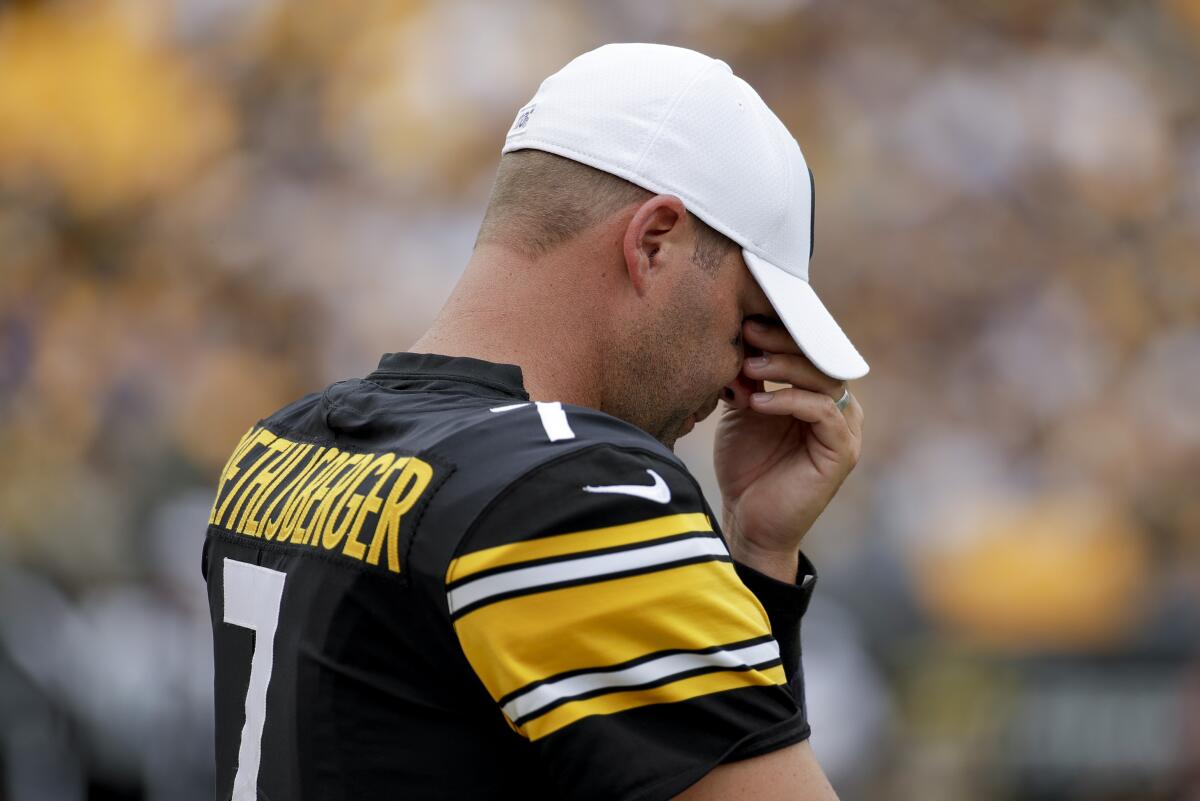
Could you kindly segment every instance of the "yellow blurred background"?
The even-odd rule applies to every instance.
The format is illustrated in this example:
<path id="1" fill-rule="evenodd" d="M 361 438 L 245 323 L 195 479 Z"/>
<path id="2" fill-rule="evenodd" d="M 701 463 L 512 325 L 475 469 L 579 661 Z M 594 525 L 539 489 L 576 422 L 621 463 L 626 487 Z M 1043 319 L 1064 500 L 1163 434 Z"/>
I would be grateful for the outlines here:
<path id="1" fill-rule="evenodd" d="M 104 0 L 0 4 L 0 800 L 212 798 L 211 653 L 199 552 L 215 473 L 247 424 L 328 381 L 367 373 L 383 351 L 404 350 L 423 332 L 465 266 L 508 124 L 542 79 L 577 54 L 607 41 L 654 41 L 689 46 L 725 60 L 755 87 L 798 137 L 817 179 L 814 284 L 873 367 L 855 389 L 868 414 L 863 462 L 806 541 L 823 577 L 805 625 L 805 662 L 814 745 L 844 801 L 1143 801 L 1200 798 L 1200 2 L 1196 0 L 862 0 L 469 1 L 373 0 Z M 678 446 L 715 505 L 710 420 Z"/>

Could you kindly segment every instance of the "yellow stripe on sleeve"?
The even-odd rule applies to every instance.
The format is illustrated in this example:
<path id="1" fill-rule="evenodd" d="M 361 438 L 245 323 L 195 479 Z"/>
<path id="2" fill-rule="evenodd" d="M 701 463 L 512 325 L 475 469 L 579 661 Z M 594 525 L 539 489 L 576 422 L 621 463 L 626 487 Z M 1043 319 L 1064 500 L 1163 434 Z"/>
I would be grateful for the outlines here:
<path id="1" fill-rule="evenodd" d="M 497 546 L 460 556 L 450 563 L 446 579 L 447 583 L 462 579 L 481 571 L 535 559 L 565 555 L 597 549 L 631 544 L 684 533 L 713 531 L 712 523 L 705 513 L 686 513 L 659 517 L 632 523 L 546 537 Z"/>
<path id="2" fill-rule="evenodd" d="M 548 735 L 583 718 L 595 715 L 606 715 L 653 704 L 675 703 L 710 694 L 744 687 L 780 685 L 787 683 L 782 665 L 759 670 L 725 671 L 703 674 L 653 688 L 610 693 L 578 701 L 568 702 L 516 728 L 532 741 Z"/>
<path id="3" fill-rule="evenodd" d="M 493 698 L 498 699 L 533 682 L 570 670 L 610 666 L 666 649 L 698 649 L 770 635 L 770 621 L 760 602 L 741 582 L 730 562 L 708 561 L 619 578 L 523 595 L 485 605 L 460 617 L 454 625 L 465 654 Z"/>

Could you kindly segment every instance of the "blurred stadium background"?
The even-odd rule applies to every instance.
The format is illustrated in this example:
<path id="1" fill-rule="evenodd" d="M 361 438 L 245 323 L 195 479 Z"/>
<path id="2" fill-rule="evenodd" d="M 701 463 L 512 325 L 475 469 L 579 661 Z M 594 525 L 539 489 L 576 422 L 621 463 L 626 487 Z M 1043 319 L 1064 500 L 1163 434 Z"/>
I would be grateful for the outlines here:
<path id="1" fill-rule="evenodd" d="M 505 129 L 541 79 L 576 54 L 608 40 L 682 43 L 726 60 L 761 92 L 802 142 L 819 186 L 814 282 L 874 368 L 855 388 L 869 413 L 864 461 L 806 542 L 823 578 L 804 631 L 814 745 L 845 801 L 1144 801 L 1200 798 L 1200 1 L 1194 0 L 876 0 L 734 0 L 442 2 L 363 0 L 119 0 L 0 3 L 0 800 L 211 799 L 211 638 L 199 549 L 215 474 L 246 425 L 280 404 L 332 380 L 366 373 L 384 350 L 405 350 L 430 321 L 467 261 Z M 679 445 L 714 502 L 710 421 Z"/>

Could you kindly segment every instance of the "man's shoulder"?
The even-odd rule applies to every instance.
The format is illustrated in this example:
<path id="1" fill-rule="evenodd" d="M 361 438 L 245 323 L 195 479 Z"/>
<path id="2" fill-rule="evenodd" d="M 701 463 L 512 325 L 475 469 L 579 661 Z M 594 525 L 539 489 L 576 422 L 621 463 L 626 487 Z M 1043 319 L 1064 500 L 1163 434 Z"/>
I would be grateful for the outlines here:
<path id="1" fill-rule="evenodd" d="M 685 513 L 704 515 L 706 511 L 698 485 L 677 456 L 649 434 L 627 422 L 592 408 L 552 402 L 502 403 L 466 413 L 465 425 L 422 453 L 434 468 L 450 472 L 435 497 L 422 526 L 439 531 L 436 540 L 418 533 L 417 558 L 438 571 L 457 555 L 532 537 L 540 538 Z"/>
<path id="2" fill-rule="evenodd" d="M 659 473 L 687 473 L 686 467 L 671 450 L 642 429 L 597 409 L 554 402 L 532 401 L 497 405 L 473 412 L 474 421 L 427 451 L 431 458 L 455 467 L 455 483 L 478 503 L 478 512 L 521 490 L 520 496 L 546 496 L 536 488 L 547 486 L 547 476 L 577 475 L 586 484 L 617 484 L 633 472 L 646 479 L 644 469 L 657 467 Z"/>
<path id="3" fill-rule="evenodd" d="M 531 403 L 494 413 L 498 416 L 476 430 L 452 457 L 456 467 L 442 503 L 471 510 L 456 526 L 462 534 L 455 551 L 460 554 L 531 538 L 535 539 L 614 527 L 681 515 L 704 517 L 709 513 L 698 484 L 682 462 L 670 449 L 636 426 L 595 409 L 552 403 Z"/>
<path id="4" fill-rule="evenodd" d="M 216 507 L 226 513 L 216 522 L 238 532 L 237 497 L 256 493 L 256 483 L 278 500 L 276 513 L 260 515 L 288 530 L 287 508 L 305 509 L 305 503 L 288 504 L 287 497 L 307 493 L 327 499 L 311 505 L 313 520 L 328 506 L 331 543 L 350 506 L 357 503 L 354 521 L 362 520 L 362 540 L 373 541 L 369 530 L 377 517 L 389 537 L 398 536 L 394 562 L 428 575 L 442 575 L 454 555 L 530 537 L 536 538 L 621 525 L 680 514 L 704 516 L 708 511 L 694 478 L 671 450 L 637 426 L 595 409 L 556 402 L 461 396 L 386 396 L 356 382 L 341 382 L 291 403 L 261 421 L 245 438 L 232 460 Z M 303 514 L 296 513 L 296 529 L 305 527 Z"/>

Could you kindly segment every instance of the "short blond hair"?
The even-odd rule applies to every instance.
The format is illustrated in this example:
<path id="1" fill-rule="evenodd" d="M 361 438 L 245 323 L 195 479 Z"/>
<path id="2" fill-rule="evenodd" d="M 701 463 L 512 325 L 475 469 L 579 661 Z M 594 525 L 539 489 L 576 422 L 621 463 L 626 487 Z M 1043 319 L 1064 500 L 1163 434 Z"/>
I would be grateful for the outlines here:
<path id="1" fill-rule="evenodd" d="M 500 243 L 530 257 L 542 256 L 630 205 L 648 200 L 653 193 L 617 176 L 560 156 L 539 150 L 518 150 L 503 155 L 476 243 Z M 708 272 L 714 272 L 735 243 L 692 214 L 698 238 L 691 260 Z"/>

